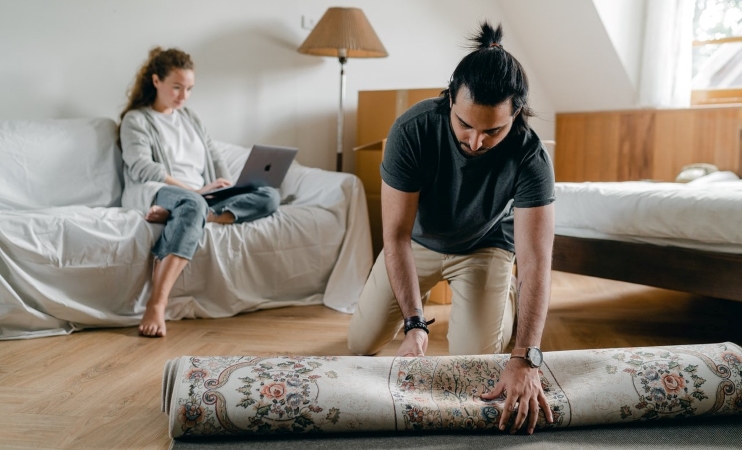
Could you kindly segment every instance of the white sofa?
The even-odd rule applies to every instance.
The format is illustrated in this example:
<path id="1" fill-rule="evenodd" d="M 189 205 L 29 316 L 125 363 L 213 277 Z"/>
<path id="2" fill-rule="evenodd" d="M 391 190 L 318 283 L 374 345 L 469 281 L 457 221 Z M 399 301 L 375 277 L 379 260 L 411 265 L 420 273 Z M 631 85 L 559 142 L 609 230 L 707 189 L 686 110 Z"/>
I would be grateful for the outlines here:
<path id="1" fill-rule="evenodd" d="M 121 156 L 116 144 L 116 124 L 108 118 L 36 121 L 0 121 L 0 340 L 68 334 L 84 328 L 138 325 L 149 295 L 152 264 L 151 248 L 163 227 L 145 221 L 141 213 L 119 207 L 123 184 Z M 357 176 L 305 167 L 294 163 L 280 189 L 284 202 L 274 215 L 251 223 L 235 225 L 208 224 L 195 255 L 174 286 L 166 313 L 167 319 L 226 317 L 249 311 L 293 305 L 323 304 L 341 312 L 352 313 L 373 261 L 365 194 Z M 234 173 L 240 169 L 250 149 L 218 142 Z"/>

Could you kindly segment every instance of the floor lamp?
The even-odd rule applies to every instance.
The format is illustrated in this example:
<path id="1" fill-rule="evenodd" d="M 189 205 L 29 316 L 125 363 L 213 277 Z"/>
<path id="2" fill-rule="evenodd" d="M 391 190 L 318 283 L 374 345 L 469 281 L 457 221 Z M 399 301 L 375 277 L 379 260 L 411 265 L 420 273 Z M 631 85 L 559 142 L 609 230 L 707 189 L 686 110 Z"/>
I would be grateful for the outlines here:
<path id="1" fill-rule="evenodd" d="M 328 9 L 299 48 L 298 52 L 311 55 L 337 57 L 340 63 L 340 94 L 338 114 L 337 151 L 336 170 L 342 172 L 344 114 L 343 105 L 345 94 L 345 75 L 344 66 L 348 58 L 371 58 L 388 56 L 387 52 L 361 9 L 357 8 L 349 8 L 333 7 Z"/>

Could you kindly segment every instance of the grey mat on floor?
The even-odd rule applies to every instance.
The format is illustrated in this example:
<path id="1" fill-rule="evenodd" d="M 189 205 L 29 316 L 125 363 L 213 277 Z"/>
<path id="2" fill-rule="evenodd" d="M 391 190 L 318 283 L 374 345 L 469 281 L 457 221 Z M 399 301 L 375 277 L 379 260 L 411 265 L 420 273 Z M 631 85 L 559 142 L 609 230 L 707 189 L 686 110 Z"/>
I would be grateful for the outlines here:
<path id="1" fill-rule="evenodd" d="M 418 449 L 483 448 L 512 447 L 525 450 L 538 449 L 579 448 L 584 450 L 677 448 L 682 449 L 742 449 L 742 416 L 733 416 L 709 419 L 689 419 L 616 426 L 575 428 L 537 431 L 533 436 L 484 433 L 474 434 L 431 434 L 385 433 L 342 434 L 260 438 L 223 439 L 212 441 L 207 440 L 173 441 L 171 448 L 175 450 L 231 450 L 257 448 L 262 450 L 279 449 L 350 449 L 367 450 L 405 448 Z"/>

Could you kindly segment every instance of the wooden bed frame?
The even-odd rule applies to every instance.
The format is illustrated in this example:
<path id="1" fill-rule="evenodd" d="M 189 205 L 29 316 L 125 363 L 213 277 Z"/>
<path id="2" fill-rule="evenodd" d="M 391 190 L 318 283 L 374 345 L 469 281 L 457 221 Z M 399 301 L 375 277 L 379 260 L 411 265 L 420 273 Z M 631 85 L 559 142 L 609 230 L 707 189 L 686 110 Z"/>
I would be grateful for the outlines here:
<path id="1" fill-rule="evenodd" d="M 555 174 L 558 182 L 655 180 L 672 182 L 683 166 L 700 162 L 714 164 L 721 170 L 730 170 L 742 176 L 742 105 L 681 109 L 620 111 L 556 114 Z M 694 250 L 674 247 L 557 235 L 554 242 L 553 270 L 561 271 L 646 285 L 715 297 L 742 301 L 742 255 Z"/>

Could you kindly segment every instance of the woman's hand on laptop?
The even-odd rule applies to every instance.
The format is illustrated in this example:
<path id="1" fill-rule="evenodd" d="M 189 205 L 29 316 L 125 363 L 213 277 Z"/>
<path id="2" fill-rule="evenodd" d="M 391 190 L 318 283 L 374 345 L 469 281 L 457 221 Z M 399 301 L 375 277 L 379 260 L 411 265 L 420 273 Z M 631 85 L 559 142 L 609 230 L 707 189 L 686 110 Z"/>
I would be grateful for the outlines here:
<path id="1" fill-rule="evenodd" d="M 200 194 L 204 194 L 214 190 L 223 188 L 231 186 L 232 184 L 230 181 L 223 178 L 219 178 L 216 180 L 206 185 L 202 188 L 196 191 L 196 192 Z"/>

